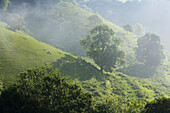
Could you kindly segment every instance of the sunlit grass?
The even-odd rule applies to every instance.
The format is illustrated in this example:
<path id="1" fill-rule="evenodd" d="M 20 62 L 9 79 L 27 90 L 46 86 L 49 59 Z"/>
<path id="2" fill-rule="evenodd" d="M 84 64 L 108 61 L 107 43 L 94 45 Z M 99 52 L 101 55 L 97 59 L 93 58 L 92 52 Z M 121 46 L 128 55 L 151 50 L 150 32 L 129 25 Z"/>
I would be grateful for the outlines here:
<path id="1" fill-rule="evenodd" d="M 35 40 L 35 39 L 19 34 L 13 32 L 2 28 L 0 28 L 0 63 L 0 72 L 4 75 L 5 79 L 5 81 L 13 80 L 16 74 L 28 68 L 28 67 L 39 66 L 52 63 L 54 61 L 57 59 L 61 58 L 65 53 L 55 48 L 41 42 Z"/>

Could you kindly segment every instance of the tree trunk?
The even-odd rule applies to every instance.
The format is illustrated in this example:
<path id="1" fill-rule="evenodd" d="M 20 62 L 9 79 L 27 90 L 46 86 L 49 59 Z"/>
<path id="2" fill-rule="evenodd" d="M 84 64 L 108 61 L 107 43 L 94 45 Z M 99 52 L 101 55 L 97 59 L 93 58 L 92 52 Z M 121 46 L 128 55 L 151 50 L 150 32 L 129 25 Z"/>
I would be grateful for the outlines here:
<path id="1" fill-rule="evenodd" d="M 100 67 L 100 71 L 103 75 L 103 66 Z"/>

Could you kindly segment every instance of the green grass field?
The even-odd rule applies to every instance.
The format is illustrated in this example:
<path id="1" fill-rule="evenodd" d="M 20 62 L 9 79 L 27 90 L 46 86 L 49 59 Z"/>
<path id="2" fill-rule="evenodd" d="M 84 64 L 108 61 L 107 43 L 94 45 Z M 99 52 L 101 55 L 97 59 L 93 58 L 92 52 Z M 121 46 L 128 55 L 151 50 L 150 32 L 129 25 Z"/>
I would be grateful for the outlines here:
<path id="1" fill-rule="evenodd" d="M 56 60 L 60 58 L 66 54 L 66 53 L 48 45 L 38 41 L 30 37 L 19 34 L 8 30 L 3 28 L 0 28 L 0 72 L 4 75 L 5 81 L 13 80 L 16 74 L 24 70 L 29 67 L 45 65 L 45 64 L 49 64 Z"/>

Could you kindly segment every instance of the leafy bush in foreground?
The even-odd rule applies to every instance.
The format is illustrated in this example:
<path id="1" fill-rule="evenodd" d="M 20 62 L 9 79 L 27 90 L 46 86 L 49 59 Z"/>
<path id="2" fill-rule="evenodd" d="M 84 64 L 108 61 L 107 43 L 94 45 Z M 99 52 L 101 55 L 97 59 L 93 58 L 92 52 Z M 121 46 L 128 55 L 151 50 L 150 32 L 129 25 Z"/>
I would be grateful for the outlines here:
<path id="1" fill-rule="evenodd" d="M 99 102 L 99 101 L 93 103 L 92 96 L 91 94 L 83 92 L 79 86 L 67 82 L 66 78 L 60 76 L 57 70 L 55 70 L 49 66 L 44 67 L 36 67 L 32 69 L 29 69 L 25 72 L 19 74 L 15 82 L 10 84 L 8 87 L 2 90 L 2 94 L 0 96 L 0 113 L 144 113 L 142 112 L 149 113 L 170 113 L 170 99 L 165 97 L 157 99 L 151 102 L 147 102 L 144 109 L 144 104 L 140 102 L 128 102 L 120 97 L 114 96 L 110 96 L 105 100 Z"/>
<path id="2" fill-rule="evenodd" d="M 129 103 L 124 100 L 120 98 L 114 97 L 110 98 L 109 98 L 100 102 L 96 103 L 95 108 L 93 111 L 93 113 L 139 113 L 143 111 L 144 106 L 145 105 L 140 102 L 129 102 Z"/>
<path id="3" fill-rule="evenodd" d="M 67 82 L 66 78 L 60 76 L 60 74 L 55 70 L 51 67 L 46 66 L 48 67 L 44 67 L 40 68 L 36 67 L 33 69 L 29 69 L 25 72 L 19 74 L 16 81 L 10 85 L 9 86 L 8 88 L 4 89 L 0 97 L 0 112 L 3 113 L 48 113 L 55 113 L 53 112 L 62 113 L 78 113 L 87 112 L 90 108 L 92 104 L 92 95 L 88 93 L 84 93 L 79 86 Z"/>
<path id="4" fill-rule="evenodd" d="M 163 98 L 159 98 L 154 100 L 150 102 L 147 102 L 147 103 L 145 107 L 145 111 L 146 109 L 145 113 L 170 113 L 170 98 L 162 97 Z"/>

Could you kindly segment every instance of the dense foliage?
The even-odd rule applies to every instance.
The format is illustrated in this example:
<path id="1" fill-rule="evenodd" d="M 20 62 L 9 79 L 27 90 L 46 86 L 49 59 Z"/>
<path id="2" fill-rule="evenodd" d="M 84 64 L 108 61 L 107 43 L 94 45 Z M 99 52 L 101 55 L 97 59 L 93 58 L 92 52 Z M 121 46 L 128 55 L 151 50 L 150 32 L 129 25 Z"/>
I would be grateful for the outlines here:
<path id="1" fill-rule="evenodd" d="M 162 97 L 163 98 L 159 98 L 154 100 L 150 102 L 147 102 L 146 106 L 145 107 L 145 113 L 170 113 L 170 98 Z"/>
<path id="2" fill-rule="evenodd" d="M 60 112 L 67 113 L 76 113 L 85 112 L 90 109 L 90 108 L 92 104 L 92 95 L 88 93 L 84 93 L 79 86 L 75 85 L 76 84 L 71 84 L 66 81 L 66 78 L 61 77 L 59 73 L 51 67 L 46 66 L 48 67 L 44 67 L 40 68 L 36 67 L 33 69 L 28 69 L 27 72 L 20 73 L 15 82 L 11 84 L 8 88 L 4 89 L 0 97 L 0 109 L 1 113 L 48 113 Z"/>
<path id="3" fill-rule="evenodd" d="M 131 32 L 133 32 L 133 30 L 132 25 L 128 24 L 123 26 L 124 30 Z"/>
<path id="4" fill-rule="evenodd" d="M 125 56 L 124 52 L 118 49 L 119 44 L 120 46 L 121 40 L 121 39 L 117 37 L 114 36 L 114 32 L 115 33 L 109 26 L 103 24 L 95 26 L 92 30 L 91 30 L 89 35 L 86 36 L 86 38 L 82 39 L 80 43 L 84 48 L 87 52 L 87 56 L 93 59 L 94 59 L 95 63 L 100 66 L 100 70 L 103 74 L 103 70 L 111 72 L 113 67 L 114 69 L 116 65 L 116 64 L 120 64 L 124 63 L 124 56 Z"/>
<path id="5" fill-rule="evenodd" d="M 129 102 L 129 103 L 124 100 L 122 99 L 124 98 L 120 98 L 110 97 L 112 98 L 107 98 L 107 99 L 100 102 L 98 102 L 95 104 L 95 108 L 94 113 L 139 113 L 143 111 L 144 106 L 145 105 L 140 102 Z"/>
<path id="6" fill-rule="evenodd" d="M 134 29 L 135 34 L 139 36 L 143 36 L 145 31 L 145 30 L 142 24 L 138 23 L 136 23 L 135 26 L 135 31 Z"/>
<path id="7" fill-rule="evenodd" d="M 136 57 L 138 61 L 145 63 L 145 65 L 152 66 L 156 66 L 160 65 L 160 62 L 161 64 L 163 57 L 164 59 L 163 48 L 161 44 L 160 45 L 160 40 L 159 36 L 158 36 L 154 34 L 148 33 L 146 34 L 141 38 L 138 39 L 137 44 L 138 46 L 136 50 L 136 55 L 137 55 Z"/>
<path id="8" fill-rule="evenodd" d="M 9 4 L 10 4 L 10 0 L 0 0 L 0 12 L 2 10 L 6 10 Z"/>
<path id="9" fill-rule="evenodd" d="M 36 67 L 33 69 L 29 69 L 25 72 L 19 74 L 15 82 L 10 84 L 8 87 L 2 90 L 2 94 L 0 96 L 0 112 L 3 113 L 57 113 L 85 113 L 83 112 L 92 113 L 144 113 L 142 112 L 149 113 L 158 113 L 162 112 L 165 113 L 169 113 L 170 109 L 170 102 L 169 98 L 164 97 L 147 103 L 144 109 L 144 104 L 139 101 L 134 102 L 130 102 L 126 101 L 126 99 L 119 97 L 115 95 L 101 101 L 93 102 L 91 94 L 83 92 L 79 86 L 67 82 L 66 78 L 60 76 L 57 70 L 55 70 L 49 66 L 44 67 Z M 108 84 L 107 82 L 107 87 L 109 87 Z"/>
<path id="10" fill-rule="evenodd" d="M 102 20 L 100 16 L 95 14 L 93 15 L 92 15 L 89 17 L 88 18 L 90 25 L 94 26 L 102 23 Z"/>

